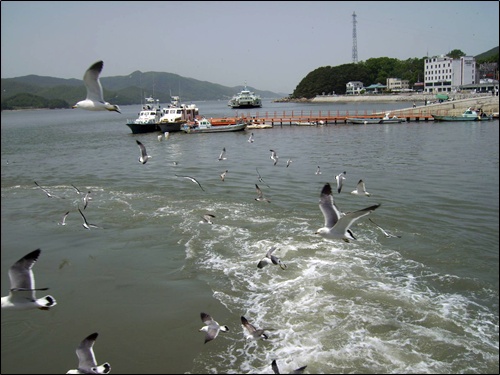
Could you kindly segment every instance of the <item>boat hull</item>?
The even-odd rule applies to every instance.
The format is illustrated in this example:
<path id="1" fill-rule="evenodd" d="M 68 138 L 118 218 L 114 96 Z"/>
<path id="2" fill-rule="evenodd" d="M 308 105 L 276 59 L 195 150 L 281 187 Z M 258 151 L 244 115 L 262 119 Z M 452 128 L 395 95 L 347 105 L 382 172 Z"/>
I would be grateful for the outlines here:
<path id="1" fill-rule="evenodd" d="M 346 119 L 347 123 L 358 124 L 378 124 L 382 122 L 382 119 L 380 118 L 350 118 Z"/>
<path id="2" fill-rule="evenodd" d="M 238 124 L 234 125 L 229 125 L 225 126 L 221 125 L 217 126 L 213 126 L 209 128 L 199 128 L 186 126 L 182 128 L 184 132 L 189 134 L 208 133 L 231 132 L 238 131 L 242 131 L 246 129 L 246 124 Z"/>
<path id="3" fill-rule="evenodd" d="M 162 133 L 169 132 L 177 132 L 181 131 L 181 128 L 184 123 L 185 125 L 185 121 L 180 121 L 182 122 L 168 122 L 160 123 L 158 124 L 159 128 Z"/>
<path id="4" fill-rule="evenodd" d="M 140 134 L 145 133 L 156 132 L 160 131 L 158 124 L 154 123 L 143 124 L 131 123 L 126 123 L 126 124 L 131 130 L 133 134 Z"/>
<path id="5" fill-rule="evenodd" d="M 478 117 L 473 117 L 453 116 L 449 116 L 433 115 L 431 114 L 434 119 L 434 121 L 446 121 L 450 122 L 463 121 L 474 121 L 478 120 Z"/>

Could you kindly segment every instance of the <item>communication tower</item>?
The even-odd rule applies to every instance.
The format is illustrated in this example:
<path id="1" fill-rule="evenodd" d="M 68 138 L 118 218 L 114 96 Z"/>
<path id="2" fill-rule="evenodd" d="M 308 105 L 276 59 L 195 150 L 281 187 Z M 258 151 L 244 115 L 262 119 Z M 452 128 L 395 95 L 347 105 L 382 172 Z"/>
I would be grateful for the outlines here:
<path id="1" fill-rule="evenodd" d="M 356 24 L 357 23 L 356 19 L 356 15 L 354 11 L 352 15 L 353 19 L 353 30 L 352 35 L 353 39 L 352 54 L 352 61 L 353 63 L 357 63 L 358 62 L 357 43 Z"/>

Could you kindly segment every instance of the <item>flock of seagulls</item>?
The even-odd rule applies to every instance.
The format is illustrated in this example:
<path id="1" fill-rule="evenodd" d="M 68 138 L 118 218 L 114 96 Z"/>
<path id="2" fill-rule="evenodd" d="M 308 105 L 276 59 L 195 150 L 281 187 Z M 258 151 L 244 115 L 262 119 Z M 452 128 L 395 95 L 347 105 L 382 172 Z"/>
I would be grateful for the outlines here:
<path id="1" fill-rule="evenodd" d="M 9 295 L 1 298 L 1 309 L 22 310 L 35 309 L 48 310 L 57 304 L 55 299 L 50 294 L 38 299 L 35 293 L 49 288 L 35 288 L 35 282 L 32 268 L 41 254 L 41 250 L 37 249 L 24 256 L 12 265 L 9 269 L 10 286 Z M 326 239 L 349 242 L 357 239 L 351 229 L 355 222 L 379 208 L 380 204 L 371 205 L 363 209 L 352 212 L 342 212 L 335 203 L 330 183 L 325 183 L 320 193 L 319 207 L 324 219 L 324 225 L 314 233 Z M 120 113 L 119 107 L 104 101 L 102 86 L 99 79 L 103 66 L 103 61 L 97 61 L 84 73 L 84 81 L 87 91 L 86 99 L 78 102 L 72 107 L 92 111 L 115 111 Z M 69 374 L 108 374 L 111 370 L 111 365 L 106 362 L 101 365 L 97 364 L 93 349 L 98 333 L 93 333 L 82 340 L 76 351 L 78 359 L 78 367 L 67 372 Z M 220 332 L 228 332 L 230 328 L 226 325 L 221 325 L 208 314 L 201 311 L 200 316 L 202 321 L 205 325 L 198 330 L 205 333 L 204 343 L 214 340 Z M 256 265 L 260 270 L 270 264 L 279 266 L 284 271 L 288 266 L 272 253 L 277 250 L 277 246 L 272 246 Z M 241 323 L 248 338 L 257 339 L 269 339 L 264 329 L 255 327 L 245 317 L 241 315 Z M 364 181 L 360 179 L 355 189 L 350 194 L 369 197 L 371 194 L 367 192 Z M 139 162 L 144 165 L 151 157 L 147 152 L 145 147 L 140 141 L 135 140 L 140 150 Z M 346 177 L 346 171 L 334 176 L 337 186 L 337 193 L 340 194 Z M 90 198 L 90 189 L 83 195 L 80 189 L 72 185 L 78 195 L 82 195 L 83 211 L 87 208 Z M 263 193 L 259 186 L 255 184 L 257 194 L 256 201 L 269 203 L 271 202 Z M 78 205 L 78 210 L 83 220 L 82 226 L 88 230 L 99 227 L 88 222 L 82 211 Z M 371 222 L 388 238 L 402 238 L 386 231 L 370 218 Z M 65 198 L 53 194 L 35 181 L 35 185 L 46 194 L 48 198 Z M 191 176 L 176 175 L 176 177 L 188 179 L 199 186 L 201 190 L 205 191 L 199 181 Z M 213 224 L 214 215 L 206 212 L 202 217 L 204 223 Z M 270 158 L 276 167 L 279 158 L 275 150 L 270 149 Z M 218 161 L 227 160 L 225 146 L 218 157 Z M 66 226 L 66 220 L 70 212 L 66 211 L 58 225 Z M 271 364 L 274 374 L 280 374 L 277 364 L 275 359 Z M 264 180 L 256 168 L 259 183 L 269 186 Z M 303 366 L 290 373 L 301 374 L 307 366 Z M 228 171 L 227 169 L 219 175 L 223 182 Z M 254 136 L 252 132 L 247 142 L 254 143 Z M 320 165 L 314 174 L 321 175 Z M 286 168 L 290 166 L 292 159 L 288 158 Z M 167 140 L 170 134 L 166 132 L 164 135 Z M 161 134 L 157 139 L 161 140 Z"/>

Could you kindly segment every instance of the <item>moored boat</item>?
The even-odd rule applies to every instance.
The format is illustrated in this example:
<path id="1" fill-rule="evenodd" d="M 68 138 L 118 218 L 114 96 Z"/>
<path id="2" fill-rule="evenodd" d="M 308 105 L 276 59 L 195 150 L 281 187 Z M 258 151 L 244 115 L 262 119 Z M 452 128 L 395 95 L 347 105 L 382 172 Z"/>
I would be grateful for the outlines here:
<path id="1" fill-rule="evenodd" d="M 262 101 L 259 95 L 257 95 L 253 92 L 247 89 L 246 84 L 244 89 L 240 92 L 232 97 L 228 102 L 228 106 L 232 108 L 251 108 L 262 107 Z"/>
<path id="2" fill-rule="evenodd" d="M 399 118 L 395 115 L 391 117 L 390 116 L 390 112 L 387 112 L 383 118 L 382 118 L 380 123 L 382 124 L 386 124 L 397 123 L 405 122 L 405 119 L 401 118 Z"/>
<path id="3" fill-rule="evenodd" d="M 347 123 L 358 124 L 380 124 L 382 120 L 382 118 L 347 118 L 346 121 Z"/>
<path id="4" fill-rule="evenodd" d="M 435 121 L 475 121 L 479 119 L 479 115 L 477 111 L 470 107 L 462 113 L 463 114 L 458 116 L 452 115 L 441 115 L 431 114 Z"/>
<path id="5" fill-rule="evenodd" d="M 194 121 L 196 117 L 199 113 L 199 110 L 195 104 L 181 104 L 179 96 L 171 96 L 171 101 L 169 105 L 161 110 L 161 116 L 158 125 L 160 129 L 163 133 L 168 132 L 176 132 L 181 131 L 182 125 L 189 121 Z"/>
<path id="6" fill-rule="evenodd" d="M 134 120 L 127 119 L 126 125 L 130 128 L 133 134 L 147 133 L 150 132 L 161 131 L 158 125 L 161 115 L 161 108 L 159 104 L 159 100 L 149 97 L 145 98 L 146 102 L 142 107 L 142 108 L 138 115 L 138 118 Z"/>
<path id="7" fill-rule="evenodd" d="M 213 126 L 209 120 L 205 118 L 200 119 L 196 119 L 193 123 L 187 123 L 182 125 L 181 129 L 186 133 L 192 134 L 197 133 L 207 133 L 226 132 L 241 131 L 246 129 L 247 124 L 244 122 L 240 122 L 235 124 L 229 125 L 223 125 Z"/>

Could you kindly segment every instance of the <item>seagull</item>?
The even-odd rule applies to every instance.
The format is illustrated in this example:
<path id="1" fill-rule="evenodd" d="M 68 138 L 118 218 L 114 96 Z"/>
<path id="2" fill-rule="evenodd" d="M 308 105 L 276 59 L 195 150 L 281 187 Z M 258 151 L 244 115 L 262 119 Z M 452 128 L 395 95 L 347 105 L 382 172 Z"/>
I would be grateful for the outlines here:
<path id="1" fill-rule="evenodd" d="M 263 196 L 263 192 L 261 190 L 258 186 L 259 185 L 255 184 L 256 189 L 258 197 L 254 199 L 257 201 L 264 201 L 270 203 L 270 200 L 266 198 Z"/>
<path id="2" fill-rule="evenodd" d="M 84 339 L 80 344 L 76 350 L 76 353 L 79 361 L 78 368 L 70 370 L 65 374 L 106 374 L 110 373 L 111 369 L 110 363 L 106 362 L 101 365 L 97 365 L 97 363 L 93 349 L 93 346 L 98 335 L 98 333 L 93 333 Z"/>
<path id="3" fill-rule="evenodd" d="M 220 176 L 221 180 L 224 181 L 226 175 L 228 171 L 229 170 L 225 170 Z"/>
<path id="4" fill-rule="evenodd" d="M 253 143 L 254 141 L 254 135 L 252 132 L 248 140 L 249 143 Z"/>
<path id="5" fill-rule="evenodd" d="M 162 141 L 163 140 L 163 136 L 161 134 L 159 135 L 158 135 L 157 139 L 158 137 L 158 141 Z"/>
<path id="6" fill-rule="evenodd" d="M 339 174 L 336 176 L 335 177 L 337 184 L 337 189 L 338 193 L 340 193 L 342 188 L 343 181 L 345 178 L 346 171 L 343 171 L 345 172 Z"/>
<path id="7" fill-rule="evenodd" d="M 271 158 L 274 162 L 274 164 L 272 165 L 276 165 L 278 161 L 279 158 L 274 150 L 270 149 L 271 153 L 270 160 Z"/>
<path id="8" fill-rule="evenodd" d="M 136 142 L 138 145 L 140 149 L 141 155 L 138 160 L 139 160 L 140 163 L 145 164 L 151 156 L 148 155 L 145 147 L 140 141 L 136 140 Z"/>
<path id="9" fill-rule="evenodd" d="M 81 192 L 77 187 L 72 184 L 71 185 L 76 191 L 79 196 L 81 193 Z"/>
<path id="10" fill-rule="evenodd" d="M 35 181 L 34 182 L 40 189 L 46 193 L 47 197 L 52 198 L 57 198 L 64 199 L 64 197 L 60 197 L 56 195 L 52 194 L 47 190 L 43 188 Z"/>
<path id="11" fill-rule="evenodd" d="M 78 206 L 78 211 L 79 211 L 83 219 L 83 221 L 82 226 L 87 229 L 90 230 L 91 226 L 93 228 L 99 228 L 99 227 L 93 224 L 88 223 L 84 215 Z"/>
<path id="12" fill-rule="evenodd" d="M 183 176 L 175 175 L 176 177 L 189 179 L 190 180 L 195 183 L 204 191 L 205 191 L 201 185 L 194 177 L 188 176 Z"/>
<path id="13" fill-rule="evenodd" d="M 241 322 L 244 328 L 246 329 L 247 333 L 247 338 L 259 339 L 260 338 L 264 339 L 268 339 L 268 335 L 264 333 L 264 329 L 258 329 L 250 323 L 248 321 L 244 316 L 241 316 Z"/>
<path id="14" fill-rule="evenodd" d="M 389 233 L 386 231 L 372 220 L 370 217 L 369 219 L 373 224 L 379 228 L 384 235 L 385 237 L 390 238 L 400 238 L 402 237 L 398 235 L 394 235 L 390 233 Z"/>
<path id="15" fill-rule="evenodd" d="M 94 111 L 114 111 L 121 113 L 118 105 L 114 105 L 104 101 L 102 86 L 99 79 L 99 74 L 101 73 L 103 66 L 103 61 L 98 61 L 91 66 L 84 74 L 83 80 L 87 90 L 87 95 L 86 99 L 76 103 L 72 108 L 77 108 Z"/>
<path id="16" fill-rule="evenodd" d="M 87 209 L 86 208 L 88 204 L 89 200 L 91 200 L 91 197 L 89 195 L 91 192 L 89 189 L 86 194 L 82 199 L 84 207 L 83 208 L 83 209 Z"/>
<path id="17" fill-rule="evenodd" d="M 325 219 L 324 227 L 319 229 L 314 233 L 320 235 L 324 238 L 333 239 L 340 239 L 348 243 L 352 240 L 356 240 L 352 232 L 349 228 L 358 219 L 369 214 L 380 206 L 380 204 L 375 205 L 356 211 L 343 214 L 339 210 L 334 203 L 330 184 L 326 183 L 323 187 L 320 196 L 319 207 Z"/>
<path id="18" fill-rule="evenodd" d="M 350 193 L 356 195 L 361 195 L 370 196 L 370 192 L 369 194 L 366 190 L 364 181 L 361 179 L 360 179 L 355 190 L 354 190 Z"/>
<path id="19" fill-rule="evenodd" d="M 289 159 L 287 161 L 286 167 L 288 168 L 291 163 L 293 162 L 291 161 L 293 160 Z"/>
<path id="20" fill-rule="evenodd" d="M 11 309 L 22 310 L 33 309 L 48 310 L 57 304 L 55 299 L 50 294 L 38 299 L 36 299 L 36 290 L 46 290 L 49 288 L 35 288 L 34 274 L 32 269 L 41 252 L 41 249 L 36 249 L 23 257 L 15 263 L 9 268 L 10 290 L 9 295 L 1 298 L 1 309 Z"/>
<path id="21" fill-rule="evenodd" d="M 204 222 L 208 223 L 209 224 L 213 224 L 213 223 L 212 219 L 215 218 L 215 215 L 206 213 L 207 214 L 204 214 L 202 218 L 203 218 Z"/>
<path id="22" fill-rule="evenodd" d="M 272 254 L 275 249 L 276 251 L 276 246 L 272 246 L 267 252 L 265 256 L 261 259 L 257 265 L 258 268 L 263 268 L 270 263 L 277 265 L 279 265 L 282 270 L 283 268 L 283 270 L 287 268 L 286 264 L 282 263 L 280 259 L 273 255 Z"/>
<path id="23" fill-rule="evenodd" d="M 62 218 L 62 221 L 57 224 L 60 225 L 65 226 L 66 224 L 66 219 L 69 213 L 69 211 L 65 213 Z"/>
<path id="24" fill-rule="evenodd" d="M 289 374 L 303 374 L 304 371 L 307 366 L 307 365 L 296 369 Z M 279 369 L 277 365 L 276 360 L 273 360 L 271 365 L 272 365 L 273 372 L 276 374 L 280 374 Z"/>
<path id="25" fill-rule="evenodd" d="M 218 158 L 219 161 L 224 160 L 228 159 L 225 157 L 224 156 L 226 152 L 226 151 L 225 147 L 224 147 L 219 157 Z"/>
<path id="26" fill-rule="evenodd" d="M 164 132 L 165 141 L 166 140 L 168 140 L 170 136 L 170 133 L 167 131 L 168 132 Z"/>
<path id="27" fill-rule="evenodd" d="M 317 166 L 317 169 L 315 173 L 316 175 L 320 175 L 322 172 L 320 170 L 320 166 Z"/>
<path id="28" fill-rule="evenodd" d="M 267 183 L 265 183 L 257 168 L 256 169 L 258 176 L 258 178 L 259 182 L 264 183 L 267 187 L 271 188 L 270 187 Z"/>
<path id="29" fill-rule="evenodd" d="M 205 340 L 204 344 L 216 338 L 220 331 L 226 332 L 230 330 L 229 329 L 226 325 L 219 325 L 219 323 L 214 320 L 213 319 L 210 315 L 203 312 L 201 312 L 201 320 L 207 325 L 198 330 L 206 332 L 205 336 Z"/>

